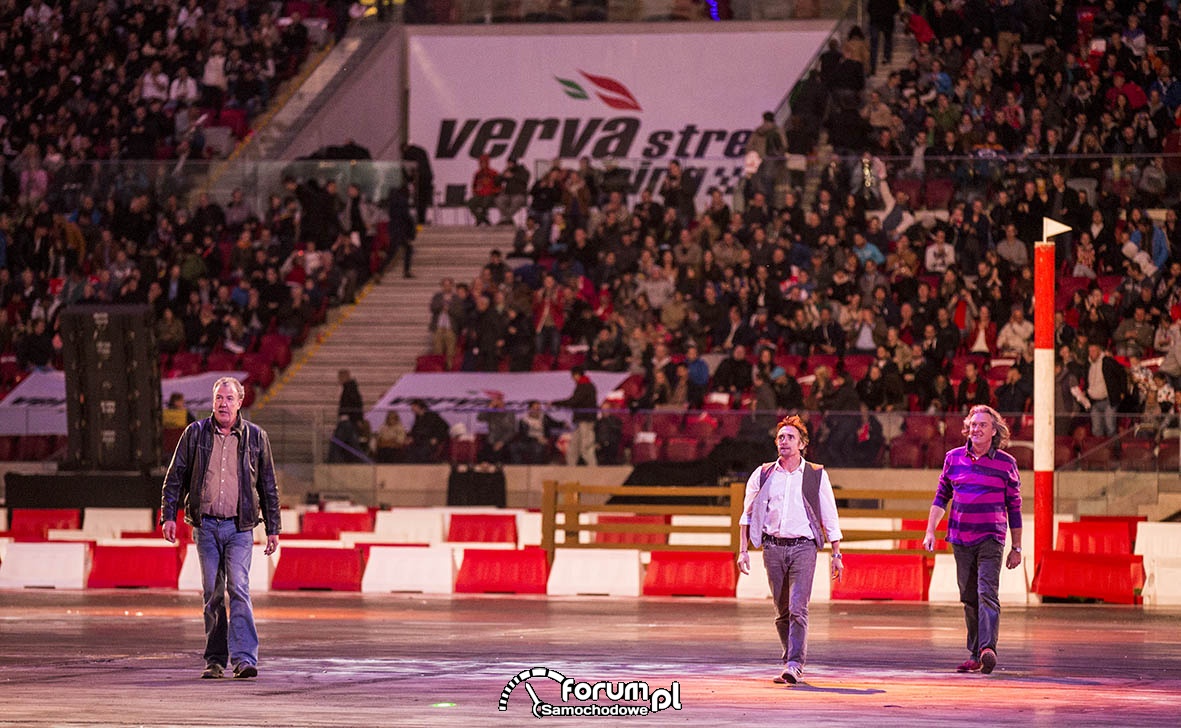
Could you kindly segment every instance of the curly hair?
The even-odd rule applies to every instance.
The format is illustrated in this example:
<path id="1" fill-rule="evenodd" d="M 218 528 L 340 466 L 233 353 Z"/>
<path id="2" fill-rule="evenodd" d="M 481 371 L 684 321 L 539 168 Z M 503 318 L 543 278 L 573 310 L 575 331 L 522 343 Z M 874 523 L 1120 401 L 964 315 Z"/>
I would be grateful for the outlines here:
<path id="1" fill-rule="evenodd" d="M 969 433 L 969 422 L 974 415 L 982 412 L 988 414 L 992 420 L 995 430 L 992 440 L 992 447 L 996 449 L 1005 449 L 1010 443 L 1010 429 L 1003 417 L 989 405 L 975 405 L 970 409 L 963 422 L 962 435 L 966 438 Z"/>

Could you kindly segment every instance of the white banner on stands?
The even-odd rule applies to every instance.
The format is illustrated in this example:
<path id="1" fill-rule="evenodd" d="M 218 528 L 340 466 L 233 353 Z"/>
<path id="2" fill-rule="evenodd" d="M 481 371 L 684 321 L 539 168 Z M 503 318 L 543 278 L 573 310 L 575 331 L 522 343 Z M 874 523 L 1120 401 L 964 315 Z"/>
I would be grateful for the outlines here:
<path id="1" fill-rule="evenodd" d="M 68 435 L 66 407 L 66 394 L 64 373 L 60 371 L 31 373 L 0 402 L 0 435 Z M 241 380 L 246 378 L 246 372 L 235 371 L 231 372 L 210 372 L 161 380 L 162 403 L 166 404 L 171 394 L 178 392 L 184 395 L 187 408 L 194 413 L 209 411 L 212 407 L 212 388 L 215 381 L 224 376 L 234 376 Z"/>
<path id="2" fill-rule="evenodd" d="M 408 373 L 386 392 L 366 416 L 374 432 L 382 425 L 389 410 L 397 411 L 407 429 L 414 423 L 409 403 L 416 399 L 421 399 L 451 424 L 462 423 L 469 426 L 478 411 L 487 407 L 491 391 L 503 392 L 507 409 L 523 412 L 531 400 L 537 400 L 546 406 L 551 401 L 569 398 L 575 386 L 569 371 L 551 372 L 498 373 L 457 372 L 453 373 Z M 599 404 L 628 378 L 629 374 L 594 371 L 586 373 L 596 388 Z M 552 418 L 569 421 L 569 409 L 554 409 L 547 412 Z"/>
<path id="3" fill-rule="evenodd" d="M 633 29 L 536 35 L 501 27 L 489 35 L 467 31 L 409 31 L 410 140 L 428 150 L 438 190 L 461 184 L 468 196 L 479 156 L 489 154 L 494 168 L 502 171 L 509 156 L 520 159 L 533 174 L 536 162 L 561 158 L 572 168 L 577 158 L 643 160 L 630 174 L 635 189 L 658 188 L 669 161 L 681 159 L 702 203 L 708 187 L 719 186 L 729 195 L 741 179 L 745 143 L 765 111 L 772 111 L 797 81 L 834 26 L 830 23 L 804 22 L 732 29 L 712 26 L 708 32 L 637 32 Z"/>

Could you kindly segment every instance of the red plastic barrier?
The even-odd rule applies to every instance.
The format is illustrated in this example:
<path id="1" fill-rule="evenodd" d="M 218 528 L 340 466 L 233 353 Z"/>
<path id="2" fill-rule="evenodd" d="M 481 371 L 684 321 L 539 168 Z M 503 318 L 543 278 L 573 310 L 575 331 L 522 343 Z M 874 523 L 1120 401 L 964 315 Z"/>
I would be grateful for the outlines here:
<path id="1" fill-rule="evenodd" d="M 271 583 L 272 590 L 313 590 L 360 591 L 364 567 L 362 553 L 356 549 L 287 547 L 282 549 Z"/>
<path id="2" fill-rule="evenodd" d="M 545 550 L 538 548 L 528 548 L 519 550 L 465 549 L 463 561 L 456 578 L 455 593 L 494 593 L 545 594 L 548 577 L 548 563 Z"/>
<path id="3" fill-rule="evenodd" d="M 1141 604 L 1139 592 L 1146 580 L 1142 556 L 1134 555 L 1089 554 L 1073 553 L 1056 550 L 1044 554 L 1033 581 L 1032 590 L 1044 597 L 1100 599 L 1105 602 L 1125 604 Z"/>
<path id="4" fill-rule="evenodd" d="M 735 597 L 737 581 L 737 568 L 732 554 L 728 552 L 700 552 L 654 551 L 644 577 L 642 593 L 649 596 L 684 596 Z"/>
<path id="5" fill-rule="evenodd" d="M 1055 550 L 1069 553 L 1090 554 L 1126 555 L 1132 554 L 1132 545 L 1128 525 L 1122 522 L 1091 521 L 1063 522 L 1059 524 Z"/>
<path id="6" fill-rule="evenodd" d="M 9 535 L 16 541 L 47 541 L 49 529 L 79 529 L 81 525 L 81 509 L 37 509 L 15 508 L 10 511 Z"/>
<path id="7" fill-rule="evenodd" d="M 845 550 L 843 557 L 845 569 L 842 580 L 832 582 L 831 600 L 851 600 L 870 599 L 912 601 L 926 601 L 928 597 L 932 564 L 923 555 L 895 554 L 862 554 Z M 827 574 L 817 572 L 815 579 L 828 578 Z"/>
<path id="8" fill-rule="evenodd" d="M 1079 521 L 1085 523 L 1091 522 L 1110 523 L 1122 523 L 1128 528 L 1130 541 L 1134 545 L 1136 540 L 1138 528 L 1138 523 L 1148 521 L 1147 516 L 1116 516 L 1094 515 L 1080 515 Z"/>
<path id="9" fill-rule="evenodd" d="M 516 516 L 511 514 L 451 514 L 447 542 L 492 542 L 517 543 Z"/>
<path id="10" fill-rule="evenodd" d="M 91 548 L 92 564 L 87 583 L 87 588 L 177 588 L 183 553 L 178 546 L 130 546 L 96 545 Z"/>
<path id="11" fill-rule="evenodd" d="M 935 552 L 952 552 L 951 546 L 946 542 L 946 524 L 936 530 Z M 902 519 L 901 526 L 902 530 L 925 531 L 927 524 L 927 519 Z M 900 539 L 898 548 L 908 550 L 918 550 L 923 548 L 922 539 Z"/>
<path id="12" fill-rule="evenodd" d="M 641 545 L 668 544 L 668 533 L 644 533 L 609 531 L 595 531 L 594 536 L 594 543 L 634 544 Z M 669 517 L 661 515 L 628 515 L 600 514 L 597 519 L 598 524 L 656 524 L 667 525 L 670 521 Z"/>
<path id="13" fill-rule="evenodd" d="M 374 528 L 374 515 L 369 512 L 326 512 L 311 511 L 302 513 L 300 535 L 309 538 L 337 540 L 342 531 L 353 531 L 372 532 Z"/>

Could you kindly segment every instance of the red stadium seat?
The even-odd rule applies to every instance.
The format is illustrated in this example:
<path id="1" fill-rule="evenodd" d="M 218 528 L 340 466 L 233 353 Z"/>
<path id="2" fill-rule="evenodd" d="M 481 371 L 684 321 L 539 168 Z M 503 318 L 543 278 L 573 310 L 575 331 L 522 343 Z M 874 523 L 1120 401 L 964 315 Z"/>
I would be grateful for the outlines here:
<path id="1" fill-rule="evenodd" d="M 777 354 L 774 360 L 776 365 L 783 368 L 788 376 L 794 377 L 798 376 L 803 367 L 803 357 L 798 355 L 784 354 Z"/>
<path id="2" fill-rule="evenodd" d="M 874 358 L 872 355 L 864 354 L 849 354 L 844 357 L 843 363 L 847 377 L 853 382 L 857 382 L 865 378 L 872 363 Z"/>
<path id="3" fill-rule="evenodd" d="M 661 443 L 655 439 L 641 439 L 643 435 L 652 433 L 637 433 L 637 438 L 632 447 L 632 455 L 631 459 L 633 464 L 637 464 L 659 460 L 661 455 Z"/>
<path id="4" fill-rule="evenodd" d="M 476 462 L 478 450 L 477 439 L 473 436 L 466 436 L 464 437 L 455 437 L 450 440 L 450 459 L 452 463 L 460 463 L 473 464 Z"/>
<path id="5" fill-rule="evenodd" d="M 249 353 L 242 356 L 241 366 L 247 373 L 247 379 L 263 389 L 267 389 L 274 380 L 274 372 L 270 362 L 266 356 L 256 353 Z"/>
<path id="6" fill-rule="evenodd" d="M 235 371 L 237 367 L 239 356 L 229 351 L 213 351 L 207 356 L 206 363 L 206 371 L 223 372 Z"/>
<path id="7" fill-rule="evenodd" d="M 1056 469 L 1067 469 L 1068 467 L 1077 467 L 1076 458 L 1077 458 L 1076 443 L 1073 437 L 1067 436 L 1056 436 L 1054 443 L 1054 465 Z"/>
<path id="8" fill-rule="evenodd" d="M 891 468 L 907 468 L 917 469 L 925 467 L 925 446 L 924 442 L 909 435 L 903 435 L 892 440 L 889 445 L 889 463 Z"/>
<path id="9" fill-rule="evenodd" d="M 172 368 L 177 374 L 177 376 L 188 376 L 197 374 L 202 371 L 202 366 L 201 355 L 193 352 L 185 351 L 178 351 L 172 355 Z"/>
<path id="10" fill-rule="evenodd" d="M 909 205 L 910 209 L 923 209 L 922 181 L 917 179 L 907 178 L 899 178 L 891 181 L 891 192 L 897 199 L 898 193 L 906 193 L 909 198 Z"/>
<path id="11" fill-rule="evenodd" d="M 290 365 L 292 358 L 290 343 L 286 336 L 276 333 L 270 333 L 264 335 L 261 339 L 258 350 L 260 354 L 266 355 L 273 365 L 281 371 L 285 369 Z"/>
<path id="12" fill-rule="evenodd" d="M 446 358 L 442 355 L 438 355 L 431 354 L 417 357 L 415 368 L 415 372 L 442 372 L 446 371 Z"/>
<path id="13" fill-rule="evenodd" d="M 1027 445 L 1013 445 L 1007 450 L 1015 459 L 1020 470 L 1032 470 L 1034 466 L 1034 452 L 1032 447 Z"/>
<path id="14" fill-rule="evenodd" d="M 1125 438 L 1122 442 L 1119 460 L 1119 467 L 1124 470 L 1153 472 L 1157 469 L 1157 458 L 1153 442 L 1149 440 L 1130 438 Z"/>
<path id="15" fill-rule="evenodd" d="M 953 180 L 941 178 L 929 178 L 925 183 L 923 196 L 926 210 L 947 210 L 955 192 L 955 185 Z"/>
<path id="16" fill-rule="evenodd" d="M 666 443 L 665 450 L 665 456 L 667 460 L 675 462 L 689 462 L 699 459 L 699 441 L 694 437 L 679 436 L 669 437 Z"/>
<path id="17" fill-rule="evenodd" d="M 1091 436 L 1087 436 L 1079 443 L 1080 453 L 1080 463 L 1083 468 L 1089 470 L 1110 470 L 1112 466 L 1112 455 L 1111 442 L 1106 438 Z"/>

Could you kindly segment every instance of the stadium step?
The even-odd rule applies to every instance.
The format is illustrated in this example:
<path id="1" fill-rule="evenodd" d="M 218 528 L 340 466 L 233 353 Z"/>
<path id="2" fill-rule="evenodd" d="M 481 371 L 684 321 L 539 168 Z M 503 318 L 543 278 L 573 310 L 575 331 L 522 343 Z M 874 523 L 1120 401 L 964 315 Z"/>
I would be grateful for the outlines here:
<path id="1" fill-rule="evenodd" d="M 458 282 L 471 282 L 487 261 L 491 248 L 510 249 L 513 228 L 478 228 L 463 226 L 427 226 L 419 233 L 415 246 L 411 280 L 402 277 L 400 258 L 394 261 L 379 282 L 375 280 L 363 290 L 356 305 L 338 308 L 333 319 L 295 353 L 295 361 L 248 416 L 268 430 L 277 461 L 285 462 L 312 462 L 318 440 L 322 451 L 334 427 L 340 390 L 336 371 L 346 367 L 358 383 L 366 406 L 370 406 L 405 373 L 413 371 L 417 357 L 427 351 L 429 344 L 429 303 L 443 277 L 451 276 Z"/>

